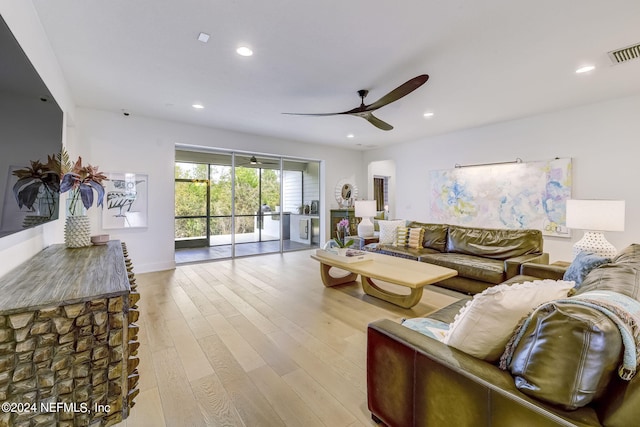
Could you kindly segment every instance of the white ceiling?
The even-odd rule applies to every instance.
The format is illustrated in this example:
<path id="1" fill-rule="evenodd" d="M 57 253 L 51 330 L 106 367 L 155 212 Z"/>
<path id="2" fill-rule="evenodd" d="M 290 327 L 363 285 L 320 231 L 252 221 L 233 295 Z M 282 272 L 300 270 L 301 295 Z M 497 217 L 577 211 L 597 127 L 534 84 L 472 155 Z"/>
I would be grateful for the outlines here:
<path id="1" fill-rule="evenodd" d="M 499 0 L 120 0 L 32 0 L 78 106 L 117 111 L 126 110 L 137 115 L 279 137 L 294 140 L 358 148 L 377 147 L 602 100 L 640 93 L 640 59 L 612 66 L 606 52 L 640 42 L 640 0 L 549 0 L 527 1 Z M 390 132 L 379 130 L 361 118 L 348 116 L 312 117 L 282 115 L 283 112 L 321 113 L 346 111 L 359 105 L 357 89 L 369 89 L 368 104 L 411 78 L 424 73 L 429 74 L 429 81 L 410 95 L 377 111 L 376 115 L 396 128 Z M 249 58 L 237 55 L 234 50 L 244 43 L 256 52 Z M 598 67 L 590 73 L 576 76 L 575 69 L 590 62 Z M 200 31 L 212 35 L 207 45 L 196 40 Z M 190 106 L 198 101 L 206 107 L 198 111 Z M 432 119 L 422 117 L 427 110 L 436 113 Z"/>

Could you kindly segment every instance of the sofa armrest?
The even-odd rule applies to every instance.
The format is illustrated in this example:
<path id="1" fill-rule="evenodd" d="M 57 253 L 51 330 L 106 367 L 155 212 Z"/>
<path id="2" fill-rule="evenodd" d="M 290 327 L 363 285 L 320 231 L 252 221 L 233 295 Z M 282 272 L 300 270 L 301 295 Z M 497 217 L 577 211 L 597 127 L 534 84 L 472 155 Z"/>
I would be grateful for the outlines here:
<path id="1" fill-rule="evenodd" d="M 507 280 L 521 273 L 521 264 L 527 263 L 548 264 L 549 260 L 549 256 L 548 253 L 543 253 L 541 254 L 531 254 L 523 255 L 516 257 L 510 258 L 504 261 L 504 266 Z"/>
<path id="2" fill-rule="evenodd" d="M 388 425 L 516 425 L 518 420 L 527 419 L 531 425 L 578 426 L 599 425 L 595 411 L 588 406 L 572 412 L 567 412 L 537 401 L 523 394 L 517 389 L 509 372 L 500 370 L 495 366 L 403 326 L 396 322 L 385 319 L 368 324 L 367 361 L 367 397 L 369 410 L 379 419 Z"/>
<path id="3" fill-rule="evenodd" d="M 567 267 L 552 265 L 546 265 L 534 263 L 528 263 L 528 262 L 521 265 L 520 272 L 523 275 L 536 277 L 542 279 L 546 279 L 559 280 L 563 279 L 564 274 L 567 269 Z"/>
<path id="4" fill-rule="evenodd" d="M 459 350 L 404 326 L 398 322 L 387 319 L 382 319 L 368 324 L 368 363 L 375 362 L 370 353 L 378 346 L 373 331 L 384 336 L 386 340 L 390 339 L 407 348 L 426 355 L 431 359 L 456 371 L 461 371 L 473 377 L 478 375 L 482 376 L 482 381 L 487 381 L 499 387 L 515 390 L 513 378 L 508 372 L 501 370 L 496 366 L 467 354 Z M 367 370 L 369 373 L 373 367 L 369 366 Z"/>

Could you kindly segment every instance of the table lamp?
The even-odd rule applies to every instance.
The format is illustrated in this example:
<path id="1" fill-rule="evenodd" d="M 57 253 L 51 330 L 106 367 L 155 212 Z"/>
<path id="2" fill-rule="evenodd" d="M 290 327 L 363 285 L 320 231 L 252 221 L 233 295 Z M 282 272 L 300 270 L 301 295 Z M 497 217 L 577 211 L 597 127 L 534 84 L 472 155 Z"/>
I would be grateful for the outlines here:
<path id="1" fill-rule="evenodd" d="M 574 257 L 581 252 L 589 252 L 610 258 L 615 256 L 617 252 L 616 248 L 604 238 L 603 231 L 624 231 L 625 215 L 625 200 L 567 200 L 566 209 L 566 226 L 573 229 L 582 229 L 586 231 L 582 239 L 575 243 L 573 247 L 573 253 Z"/>
<path id="2" fill-rule="evenodd" d="M 355 202 L 355 216 L 363 218 L 358 225 L 357 232 L 359 237 L 370 237 L 374 235 L 374 226 L 370 219 L 376 215 L 376 200 L 359 200 Z"/>

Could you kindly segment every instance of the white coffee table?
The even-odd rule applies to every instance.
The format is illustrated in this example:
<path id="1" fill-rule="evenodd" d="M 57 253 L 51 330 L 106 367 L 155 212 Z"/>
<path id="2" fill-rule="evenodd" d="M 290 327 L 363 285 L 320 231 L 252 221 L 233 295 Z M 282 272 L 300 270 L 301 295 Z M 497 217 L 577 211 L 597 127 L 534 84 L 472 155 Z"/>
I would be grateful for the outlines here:
<path id="1" fill-rule="evenodd" d="M 457 271 L 452 269 L 422 262 L 386 255 L 370 253 L 371 259 L 362 262 L 348 263 L 331 258 L 323 257 L 319 252 L 310 257 L 320 262 L 320 270 L 323 284 L 328 287 L 350 282 L 356 280 L 359 273 L 364 293 L 405 308 L 410 308 L 417 304 L 423 295 L 423 287 L 457 275 Z M 408 295 L 399 294 L 383 289 L 374 283 L 374 279 L 409 288 L 410 292 Z M 344 270 L 351 274 L 341 276 L 330 275 L 332 267 Z"/>

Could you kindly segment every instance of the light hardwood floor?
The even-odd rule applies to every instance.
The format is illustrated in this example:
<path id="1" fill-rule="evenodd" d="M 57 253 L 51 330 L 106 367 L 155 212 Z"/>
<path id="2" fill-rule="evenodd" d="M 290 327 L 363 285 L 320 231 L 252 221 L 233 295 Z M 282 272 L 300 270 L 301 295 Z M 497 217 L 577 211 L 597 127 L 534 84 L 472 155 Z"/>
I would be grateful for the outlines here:
<path id="1" fill-rule="evenodd" d="M 410 309 L 404 309 L 365 295 L 358 281 L 328 289 L 321 284 L 319 263 L 309 258 L 313 250 L 180 266 L 176 270 L 136 275 L 140 294 L 140 393 L 129 417 L 119 427 L 198 426 L 373 426 L 366 404 L 366 327 L 369 322 L 382 318 L 398 319 L 424 315 L 457 300 L 455 293 L 435 292 L 433 287 L 427 287 L 420 303 Z"/>

